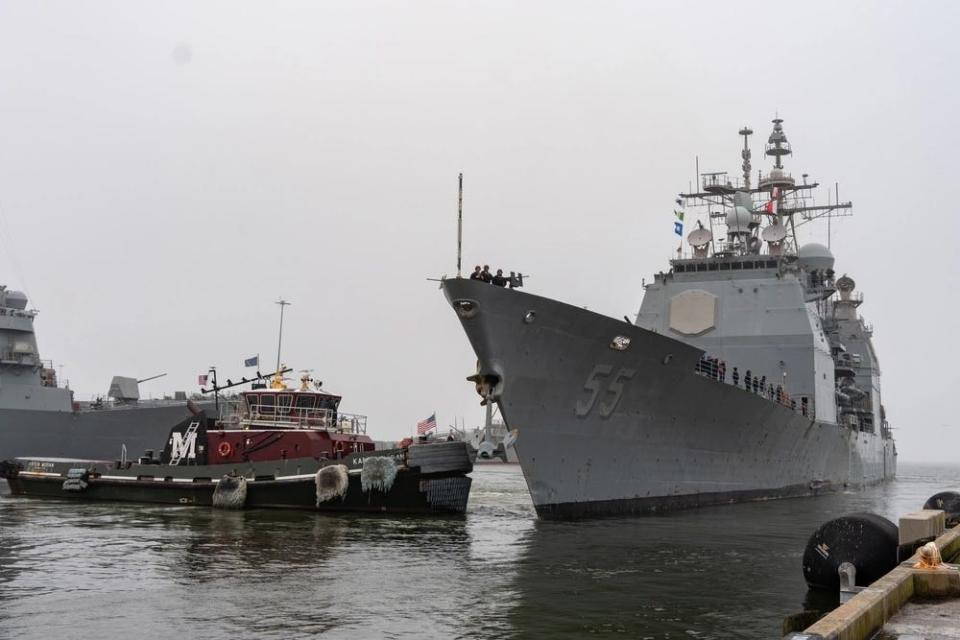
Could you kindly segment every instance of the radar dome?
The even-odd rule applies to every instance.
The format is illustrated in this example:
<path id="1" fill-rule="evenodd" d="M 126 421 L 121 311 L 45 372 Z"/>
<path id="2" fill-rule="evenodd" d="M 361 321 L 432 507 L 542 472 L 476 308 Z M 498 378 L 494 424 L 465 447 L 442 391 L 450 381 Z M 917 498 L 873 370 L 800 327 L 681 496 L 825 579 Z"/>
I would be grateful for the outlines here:
<path id="1" fill-rule="evenodd" d="M 747 233 L 752 220 L 752 214 L 747 208 L 740 206 L 736 206 L 728 210 L 726 217 L 726 224 L 728 228 L 728 233 Z"/>
<path id="2" fill-rule="evenodd" d="M 753 203 L 751 195 L 749 193 L 742 191 L 737 191 L 733 196 L 734 205 L 746 208 L 749 210 L 753 210 Z"/>
<path id="3" fill-rule="evenodd" d="M 6 300 L 6 305 L 10 308 L 21 310 L 26 309 L 28 299 L 25 293 L 18 291 L 8 291 L 5 296 Z"/>
<path id="4" fill-rule="evenodd" d="M 824 245 L 817 243 L 809 243 L 800 247 L 798 254 L 798 261 L 801 267 L 807 270 L 825 270 L 832 269 L 834 264 L 834 257 L 831 251 Z"/>

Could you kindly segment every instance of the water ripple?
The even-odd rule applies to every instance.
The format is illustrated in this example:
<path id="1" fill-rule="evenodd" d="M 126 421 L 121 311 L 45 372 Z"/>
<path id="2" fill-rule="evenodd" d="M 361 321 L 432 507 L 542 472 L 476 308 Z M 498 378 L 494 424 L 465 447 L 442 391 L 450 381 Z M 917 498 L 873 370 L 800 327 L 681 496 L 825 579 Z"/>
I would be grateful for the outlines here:
<path id="1" fill-rule="evenodd" d="M 537 521 L 518 467 L 486 466 L 477 468 L 469 512 L 465 518 L 334 517 L 307 513 L 221 512 L 199 509 L 23 500 L 0 493 L 0 636 L 39 637 L 117 636 L 122 628 L 142 638 L 197 637 L 326 638 L 570 638 L 591 634 L 639 637 L 713 639 L 771 637 L 778 633 L 783 616 L 801 608 L 805 592 L 799 566 L 805 540 L 818 523 L 849 511 L 870 510 L 892 517 L 919 507 L 931 493 L 960 484 L 960 468 L 904 467 L 899 481 L 861 493 L 713 508 L 654 517 L 565 523 Z"/>

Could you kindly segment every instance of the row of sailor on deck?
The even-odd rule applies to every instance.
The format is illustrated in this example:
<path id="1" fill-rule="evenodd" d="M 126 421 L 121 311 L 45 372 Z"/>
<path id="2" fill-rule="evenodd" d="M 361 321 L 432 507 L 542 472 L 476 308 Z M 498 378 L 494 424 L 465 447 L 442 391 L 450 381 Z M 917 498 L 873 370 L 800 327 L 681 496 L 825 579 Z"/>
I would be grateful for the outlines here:
<path id="1" fill-rule="evenodd" d="M 766 376 L 755 376 L 750 369 L 743 374 L 743 388 L 750 392 L 767 397 L 771 400 L 797 411 L 797 400 L 791 398 L 788 392 L 780 385 L 775 385 L 767 382 Z M 726 362 L 717 358 L 702 355 L 696 367 L 696 372 L 722 382 L 726 382 L 727 367 Z M 738 367 L 734 366 L 731 374 L 733 386 L 741 387 L 741 376 Z M 803 416 L 807 416 L 809 411 L 809 401 L 807 397 L 801 397 L 800 410 Z"/>
<path id="2" fill-rule="evenodd" d="M 470 276 L 470 280 L 478 280 L 498 286 L 503 287 L 510 285 L 510 288 L 514 288 L 515 285 L 511 278 L 504 276 L 502 269 L 497 269 L 496 274 L 491 274 L 489 265 L 484 265 L 482 269 L 478 264 L 474 271 Z"/>

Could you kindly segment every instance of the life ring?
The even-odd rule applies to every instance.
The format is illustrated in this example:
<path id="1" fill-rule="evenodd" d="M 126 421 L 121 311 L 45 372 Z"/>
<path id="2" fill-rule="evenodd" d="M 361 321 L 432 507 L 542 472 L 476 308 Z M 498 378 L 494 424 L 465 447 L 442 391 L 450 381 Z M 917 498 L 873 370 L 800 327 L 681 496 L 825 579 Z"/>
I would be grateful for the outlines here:
<path id="1" fill-rule="evenodd" d="M 218 447 L 218 454 L 222 457 L 228 457 L 232 452 L 232 448 L 229 442 L 223 441 Z"/>

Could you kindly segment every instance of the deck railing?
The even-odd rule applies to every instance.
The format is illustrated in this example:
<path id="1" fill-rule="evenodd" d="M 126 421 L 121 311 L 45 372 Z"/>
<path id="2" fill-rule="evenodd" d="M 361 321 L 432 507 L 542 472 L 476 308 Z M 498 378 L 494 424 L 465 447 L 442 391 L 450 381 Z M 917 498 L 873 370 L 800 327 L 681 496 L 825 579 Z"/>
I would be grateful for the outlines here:
<path id="1" fill-rule="evenodd" d="M 221 422 L 228 427 L 247 429 L 322 429 L 357 435 L 367 434 L 367 416 L 347 413 L 327 409 L 277 405 L 251 404 L 247 408 L 242 401 L 221 402 Z"/>
<path id="2" fill-rule="evenodd" d="M 706 377 L 737 387 L 783 406 L 809 418 L 815 419 L 815 411 L 812 399 L 805 396 L 793 397 L 781 386 L 766 382 L 764 376 L 746 376 L 746 372 L 740 373 L 734 378 L 733 367 L 720 360 L 708 358 L 701 358 L 696 367 L 695 372 Z"/>

